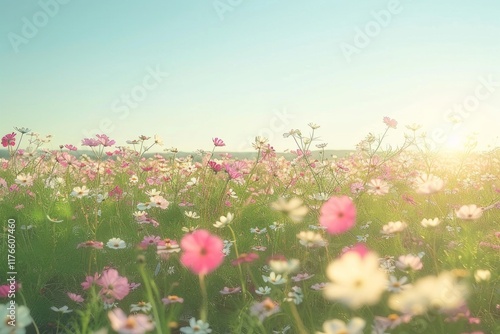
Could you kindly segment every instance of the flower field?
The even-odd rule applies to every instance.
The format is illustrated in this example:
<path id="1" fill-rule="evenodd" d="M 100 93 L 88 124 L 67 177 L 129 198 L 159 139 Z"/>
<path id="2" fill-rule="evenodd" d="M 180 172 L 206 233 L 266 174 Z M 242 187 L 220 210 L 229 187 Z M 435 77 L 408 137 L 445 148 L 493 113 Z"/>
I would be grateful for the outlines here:
<path id="1" fill-rule="evenodd" d="M 255 138 L 255 152 L 247 159 L 237 159 L 224 152 L 226 138 L 208 138 L 206 150 L 184 157 L 174 148 L 166 149 L 160 136 L 142 136 L 120 144 L 103 134 L 52 150 L 46 148 L 51 139 L 24 128 L 3 135 L 2 144 L 9 156 L 0 160 L 0 214 L 1 220 L 0 333 L 9 333 L 325 333 L 329 334 L 390 333 L 500 333 L 500 252 L 500 148 L 478 152 L 471 139 L 461 152 L 436 152 L 418 126 L 408 126 L 399 146 L 390 148 L 384 141 L 398 123 L 386 117 L 378 130 L 379 135 L 370 134 L 347 156 L 332 156 L 316 138 L 324 129 L 315 124 L 283 134 L 289 141 L 292 158 L 285 158 L 264 138 Z"/>

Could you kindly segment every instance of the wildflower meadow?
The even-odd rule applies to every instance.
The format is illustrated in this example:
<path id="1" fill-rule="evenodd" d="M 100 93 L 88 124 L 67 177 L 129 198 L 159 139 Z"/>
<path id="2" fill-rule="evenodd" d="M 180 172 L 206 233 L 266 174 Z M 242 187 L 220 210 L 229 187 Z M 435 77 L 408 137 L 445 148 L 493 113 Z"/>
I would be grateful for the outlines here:
<path id="1" fill-rule="evenodd" d="M 121 143 L 102 133 L 49 150 L 52 136 L 38 134 L 27 128 L 15 128 L 0 134 L 5 155 L 0 161 L 1 258 L 0 263 L 0 333 L 159 333 L 334 334 L 435 333 L 482 334 L 500 333 L 500 149 L 479 150 L 471 137 L 460 151 L 438 150 L 418 125 L 402 125 L 387 116 L 351 151 L 336 155 L 317 136 L 328 129 L 312 123 L 282 134 L 289 142 L 288 154 L 277 153 L 268 139 L 256 136 L 253 149 L 245 158 L 237 158 L 223 150 L 230 138 L 207 138 L 205 149 L 188 155 L 166 143 L 157 135 L 142 135 Z M 387 145 L 385 139 L 397 127 L 406 129 L 398 145 Z"/>

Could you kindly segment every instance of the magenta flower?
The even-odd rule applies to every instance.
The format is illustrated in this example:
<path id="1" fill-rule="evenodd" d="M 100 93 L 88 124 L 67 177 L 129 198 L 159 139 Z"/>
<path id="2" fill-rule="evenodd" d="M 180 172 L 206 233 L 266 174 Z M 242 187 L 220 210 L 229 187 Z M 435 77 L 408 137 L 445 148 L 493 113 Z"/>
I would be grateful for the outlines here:
<path id="1" fill-rule="evenodd" d="M 108 269 L 102 273 L 101 277 L 95 282 L 102 287 L 100 293 L 105 303 L 113 303 L 115 299 L 120 300 L 124 298 L 129 293 L 130 289 L 127 278 L 119 276 L 117 269 Z"/>
<path id="2" fill-rule="evenodd" d="M 351 229 L 355 225 L 356 217 L 356 209 L 354 204 L 350 198 L 346 196 L 342 196 L 340 197 L 332 197 L 321 207 L 319 220 L 321 225 L 325 227 L 330 234 L 341 234 Z"/>
<path id="3" fill-rule="evenodd" d="M 181 263 L 188 268 L 194 273 L 200 275 L 208 274 L 220 266 L 224 259 L 223 248 L 223 242 L 219 237 L 212 235 L 206 230 L 197 230 L 192 233 L 185 235 L 181 241 L 181 246 L 183 253 L 181 257 Z"/>
<path id="4" fill-rule="evenodd" d="M 221 171 L 222 169 L 222 165 L 219 164 L 214 161 L 213 162 L 212 160 L 208 162 L 208 166 L 216 173 Z"/>
<path id="5" fill-rule="evenodd" d="M 15 139 L 16 133 L 12 132 L 13 133 L 7 134 L 3 137 L 2 138 L 1 142 L 3 147 L 14 146 L 15 144 Z"/>
<path id="6" fill-rule="evenodd" d="M 218 147 L 226 146 L 225 145 L 225 144 L 223 140 L 219 138 L 216 137 L 216 138 L 211 139 L 213 140 L 213 144 Z"/>
<path id="7" fill-rule="evenodd" d="M 12 291 L 11 292 L 11 288 L 10 284 L 5 284 L 7 285 L 1 285 L 0 288 L 0 298 L 7 298 Z M 16 282 L 15 282 L 13 287 L 13 291 L 15 292 L 19 290 L 21 286 L 21 285 Z"/>

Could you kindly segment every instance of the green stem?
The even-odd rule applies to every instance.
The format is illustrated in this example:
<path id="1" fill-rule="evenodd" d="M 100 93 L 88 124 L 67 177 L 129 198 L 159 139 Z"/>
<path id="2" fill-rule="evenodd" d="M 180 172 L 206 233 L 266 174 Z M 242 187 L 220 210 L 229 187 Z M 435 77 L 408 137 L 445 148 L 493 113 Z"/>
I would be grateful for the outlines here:
<path id="1" fill-rule="evenodd" d="M 204 274 L 199 274 L 199 282 L 203 300 L 202 307 L 200 313 L 200 318 L 203 322 L 207 322 L 208 308 L 208 298 L 206 286 L 205 282 L 205 278 Z"/>

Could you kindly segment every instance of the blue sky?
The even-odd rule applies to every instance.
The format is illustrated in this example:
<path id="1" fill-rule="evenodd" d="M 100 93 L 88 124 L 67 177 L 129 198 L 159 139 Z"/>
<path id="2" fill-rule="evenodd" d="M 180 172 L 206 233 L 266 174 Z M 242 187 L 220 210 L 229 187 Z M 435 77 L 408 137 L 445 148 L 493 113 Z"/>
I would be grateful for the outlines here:
<path id="1" fill-rule="evenodd" d="M 42 134 L 54 134 L 53 148 L 66 143 L 79 144 L 82 138 L 91 134 L 105 132 L 121 144 L 142 134 L 163 136 L 167 147 L 173 146 L 186 151 L 211 147 L 211 138 L 220 137 L 226 141 L 228 150 L 249 150 L 249 139 L 259 134 L 267 136 L 278 150 L 293 148 L 293 141 L 282 137 L 283 133 L 295 127 L 306 131 L 308 122 L 320 124 L 319 135 L 331 149 L 350 149 L 369 132 L 383 132 L 382 118 L 388 115 L 401 123 L 389 139 L 393 143 L 400 142 L 405 124 L 420 123 L 438 143 L 451 141 L 476 130 L 483 146 L 494 142 L 500 118 L 500 3 L 496 0 L 462 1 L 398 0 L 384 1 L 298 1 L 290 0 L 152 1 L 0 0 L 0 132 L 11 132 L 13 126 L 26 126 Z M 463 122 L 452 131 L 447 116 L 457 117 Z"/>

